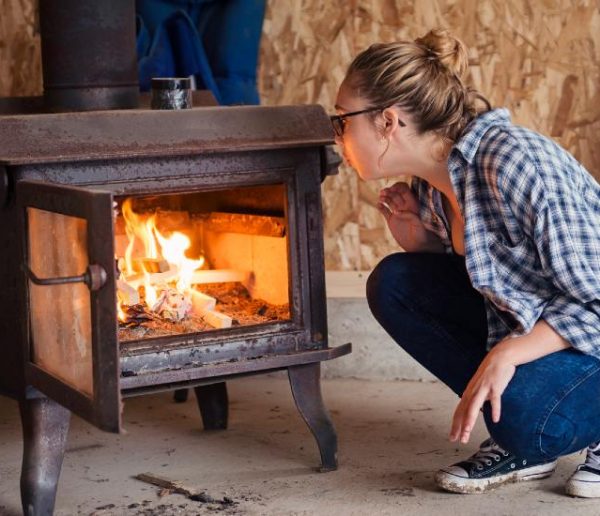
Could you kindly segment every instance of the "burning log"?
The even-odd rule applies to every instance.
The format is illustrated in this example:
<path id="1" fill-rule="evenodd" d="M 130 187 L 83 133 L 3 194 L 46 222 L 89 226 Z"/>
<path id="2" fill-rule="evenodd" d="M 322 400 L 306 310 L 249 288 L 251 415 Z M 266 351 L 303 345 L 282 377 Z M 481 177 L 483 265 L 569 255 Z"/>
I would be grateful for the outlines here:
<path id="1" fill-rule="evenodd" d="M 135 305 L 139 304 L 139 294 L 136 288 L 135 288 L 130 285 L 124 280 L 118 279 L 116 282 L 119 301 L 124 305 Z"/>
<path id="2" fill-rule="evenodd" d="M 149 273 L 161 273 L 168 272 L 171 268 L 169 264 L 166 260 L 162 259 L 144 258 L 132 258 L 133 271 L 140 273 L 146 272 Z"/>
<path id="3" fill-rule="evenodd" d="M 212 326 L 217 329 L 222 329 L 231 327 L 232 323 L 232 318 L 229 316 L 214 310 L 210 310 L 201 315 L 205 321 Z"/>
<path id="4" fill-rule="evenodd" d="M 192 284 L 220 283 L 235 282 L 240 282 L 246 286 L 252 282 L 252 272 L 248 271 L 240 271 L 232 269 L 214 269 L 210 270 L 200 270 L 194 271 L 191 280 Z"/>
<path id="5" fill-rule="evenodd" d="M 232 326 L 232 318 L 229 316 L 215 310 L 216 304 L 216 299 L 203 293 L 196 291 L 192 291 L 192 295 L 193 311 L 202 317 L 206 323 L 217 329 L 228 328 Z"/>
<path id="6" fill-rule="evenodd" d="M 240 271 L 232 269 L 213 269 L 211 270 L 198 270 L 193 272 L 190 283 L 194 285 L 213 283 L 218 283 L 239 282 L 243 284 L 247 287 L 252 283 L 253 275 L 251 271 Z M 170 268 L 164 272 L 160 272 L 147 274 L 147 280 L 151 285 L 165 284 L 175 280 L 180 272 L 177 266 L 170 264 Z M 146 282 L 144 274 L 137 274 L 124 277 L 124 281 L 134 288 L 138 287 Z"/>
<path id="7" fill-rule="evenodd" d="M 169 264 L 169 269 L 163 272 L 152 273 L 148 274 L 137 274 L 124 277 L 124 281 L 134 288 L 137 288 L 145 283 L 146 283 L 146 276 L 148 282 L 153 285 L 166 284 L 177 279 L 179 273 L 179 269 L 176 265 Z"/>
<path id="8" fill-rule="evenodd" d="M 216 232 L 238 233 L 242 234 L 257 235 L 275 237 L 284 237 L 286 233 L 285 219 L 281 217 L 247 214 L 216 212 L 211 212 L 205 223 L 208 230 Z"/>
<path id="9" fill-rule="evenodd" d="M 202 314 L 208 311 L 214 310 L 216 306 L 216 299 L 201 292 L 192 289 L 192 294 L 191 299 L 194 313 Z"/>

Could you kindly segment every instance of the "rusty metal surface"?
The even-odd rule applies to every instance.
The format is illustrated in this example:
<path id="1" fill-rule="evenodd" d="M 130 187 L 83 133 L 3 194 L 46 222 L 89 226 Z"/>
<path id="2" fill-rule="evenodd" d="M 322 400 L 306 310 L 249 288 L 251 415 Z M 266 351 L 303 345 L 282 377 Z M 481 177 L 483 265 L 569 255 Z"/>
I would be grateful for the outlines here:
<path id="1" fill-rule="evenodd" d="M 321 466 L 320 471 L 324 472 L 336 470 L 338 466 L 337 457 L 337 436 L 332 422 L 323 402 L 320 385 L 320 362 L 288 367 L 288 375 L 295 403 L 301 415 L 317 441 L 321 457 Z"/>
<path id="2" fill-rule="evenodd" d="M 285 353 L 290 345 L 299 349 L 311 347 L 310 318 L 303 320 L 307 311 L 308 294 L 301 291 L 308 288 L 306 264 L 301 259 L 317 243 L 298 230 L 296 221 L 306 217 L 302 197 L 295 193 L 297 176 L 304 177 L 300 182 L 304 184 L 307 177 L 319 177 L 319 148 L 301 149 L 282 149 L 259 152 L 224 153 L 186 157 L 47 164 L 14 167 L 9 178 L 12 183 L 35 180 L 45 183 L 73 185 L 92 191 L 87 185 L 110 191 L 115 195 L 145 195 L 197 191 L 202 191 L 212 199 L 214 189 L 230 190 L 251 185 L 280 184 L 287 189 L 286 214 L 289 228 L 290 254 L 290 290 L 292 294 L 291 304 L 294 314 L 293 322 L 303 335 L 286 345 L 281 337 L 269 342 L 266 336 L 270 331 L 260 330 L 258 337 L 255 330 L 228 335 L 227 339 L 239 346 L 241 355 L 246 348 L 277 346 Z M 22 379 L 24 359 L 20 352 L 29 350 L 19 325 L 15 325 L 14 321 L 24 317 L 24 278 L 22 268 L 24 246 L 14 244 L 20 241 L 18 230 L 19 213 L 16 208 L 13 188 L 8 207 L 0 208 L 0 224 L 5 230 L 0 233 L 0 258 L 5 267 L 0 268 L 0 328 L 5 338 L 0 344 L 6 358 L 0 365 L 0 387 L 17 397 L 26 389 Z M 211 339 L 206 334 L 200 337 L 192 336 L 139 343 L 140 352 L 151 351 L 156 353 L 155 359 L 148 358 L 149 365 L 160 365 L 170 353 L 169 364 L 186 360 L 186 348 L 196 345 L 209 347 Z M 253 194 L 252 198 L 243 197 L 244 209 L 261 212 L 273 209 L 270 200 Z M 313 186 L 319 182 L 314 179 L 309 181 Z M 220 352 L 231 349 L 228 344 Z M 233 199 L 226 200 L 228 207 Z M 227 351 L 234 356 L 236 351 Z M 322 236 L 314 235 L 317 240 Z"/>
<path id="3" fill-rule="evenodd" d="M 58 481 L 65 451 L 70 419 L 70 412 L 57 403 L 47 398 L 22 400 L 19 405 L 23 431 L 23 456 L 21 476 L 21 495 L 23 514 L 27 516 L 45 516 L 53 514 Z"/>
<path id="4" fill-rule="evenodd" d="M 138 104 L 139 92 L 137 72 L 135 0 L 39 0 L 39 13 L 44 87 L 45 109 L 56 112 L 135 108 Z"/>
<path id="5" fill-rule="evenodd" d="M 177 370 L 187 367 L 199 367 L 226 361 L 249 360 L 279 352 L 285 354 L 310 348 L 305 341 L 311 336 L 307 331 L 291 324 L 279 324 L 258 325 L 247 327 L 238 327 L 225 330 L 217 330 L 190 335 L 183 335 L 174 337 L 150 339 L 121 344 L 121 369 L 123 377 L 170 370 Z"/>
<path id="6" fill-rule="evenodd" d="M 285 190 L 285 216 L 289 241 L 290 301 L 293 317 L 289 323 L 235 329 L 138 341 L 119 346 L 116 337 L 115 299 L 98 301 L 94 309 L 105 314 L 94 328 L 96 340 L 103 334 L 113 353 L 94 357 L 95 372 L 94 385 L 102 385 L 110 395 L 100 394 L 101 405 L 91 406 L 79 392 L 68 392 L 63 384 L 30 364 L 27 377 L 41 390 L 57 399 L 61 399 L 77 413 L 105 429 L 102 414 L 110 413 L 115 419 L 120 396 L 128 396 L 190 385 L 217 383 L 226 379 L 328 360 L 349 352 L 349 346 L 332 350 L 327 347 L 320 184 L 324 171 L 333 160 L 323 155 L 323 146 L 332 140 L 330 121 L 319 105 L 288 108 L 247 107 L 198 109 L 175 112 L 141 111 L 0 117 L 0 132 L 14 136 L 0 152 L 0 156 L 13 153 L 15 141 L 25 142 L 18 161 L 7 167 L 9 181 L 18 184 L 37 179 L 39 189 L 33 197 L 42 208 L 68 213 L 81 202 L 68 195 L 47 207 L 41 199 L 62 185 L 70 189 L 102 195 L 177 195 L 193 192 L 214 198 L 214 191 L 264 185 L 281 185 Z M 92 224 L 101 229 L 95 245 L 108 248 L 100 252 L 108 256 L 113 237 L 111 221 L 112 211 L 106 202 L 104 208 L 96 210 Z M 11 266 L 6 277 L 22 277 L 19 259 L 8 246 L 0 252 Z M 268 199 L 247 199 L 243 202 L 253 200 L 248 212 L 261 213 L 270 206 Z M 12 206 L 0 214 L 0 222 L 15 220 L 20 214 Z M 11 313 L 11 300 L 0 291 L 0 304 Z M 14 339 L 27 354 L 28 337 Z M 114 376 L 121 366 L 125 377 Z M 19 384 L 13 386 L 19 393 Z"/>
<path id="7" fill-rule="evenodd" d="M 341 156 L 334 150 L 332 146 L 327 146 L 322 149 L 321 181 L 323 181 L 327 176 L 336 175 L 339 173 L 339 167 L 343 161 Z"/>
<path id="8" fill-rule="evenodd" d="M 124 395 L 130 395 L 127 391 L 154 385 L 179 383 L 217 377 L 223 377 L 248 373 L 265 372 L 271 370 L 275 370 L 297 365 L 312 363 L 338 358 L 351 352 L 351 344 L 346 344 L 341 346 L 316 350 L 304 350 L 286 354 L 280 353 L 246 360 L 230 361 L 212 364 L 202 367 L 192 367 L 171 371 L 158 372 L 125 377 L 121 379 L 121 385 Z"/>
<path id="9" fill-rule="evenodd" d="M 0 117 L 0 164 L 15 165 L 145 157 L 166 157 L 224 152 L 234 153 L 246 150 L 263 150 L 320 146 L 333 143 L 333 132 L 329 119 L 321 105 L 272 107 L 254 106 L 196 108 L 187 110 L 169 111 L 141 110 L 5 116 Z"/>
<path id="10" fill-rule="evenodd" d="M 83 274 L 76 276 L 53 278 L 40 278 L 34 274 L 32 270 L 27 266 L 25 266 L 25 271 L 29 279 L 35 284 L 41 286 L 61 285 L 81 282 L 87 285 L 89 289 L 93 291 L 98 290 L 106 283 L 107 277 L 106 271 L 99 265 L 92 264 L 88 266 Z"/>
<path id="11" fill-rule="evenodd" d="M 0 115 L 29 115 L 46 113 L 43 96 L 34 96 L 30 97 L 0 97 Z M 218 105 L 214 96 L 209 90 L 194 90 L 192 93 L 192 103 L 194 107 L 209 106 L 216 106 Z M 139 93 L 138 107 L 141 109 L 150 109 L 151 97 L 150 93 L 144 92 Z"/>

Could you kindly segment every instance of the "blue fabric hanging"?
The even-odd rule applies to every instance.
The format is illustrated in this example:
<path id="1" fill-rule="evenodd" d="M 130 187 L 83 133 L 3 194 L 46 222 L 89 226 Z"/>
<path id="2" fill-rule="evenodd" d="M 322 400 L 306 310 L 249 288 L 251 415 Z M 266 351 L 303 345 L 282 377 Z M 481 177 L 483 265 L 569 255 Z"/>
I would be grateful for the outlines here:
<path id="1" fill-rule="evenodd" d="M 195 76 L 198 89 L 210 89 L 220 104 L 259 104 L 259 98 L 256 81 L 259 47 L 266 0 L 139 0 L 136 2 L 138 66 L 141 91 L 149 91 L 152 77 L 179 76 Z"/>

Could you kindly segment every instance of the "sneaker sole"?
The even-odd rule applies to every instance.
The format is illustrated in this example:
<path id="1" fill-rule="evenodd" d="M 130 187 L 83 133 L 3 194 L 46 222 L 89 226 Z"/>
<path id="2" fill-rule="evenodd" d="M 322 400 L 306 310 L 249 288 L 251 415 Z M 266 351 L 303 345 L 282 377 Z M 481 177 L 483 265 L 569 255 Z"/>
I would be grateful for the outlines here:
<path id="1" fill-rule="evenodd" d="M 589 482 L 578 480 L 569 480 L 565 486 L 565 490 L 566 494 L 574 497 L 589 498 L 600 498 L 600 482 L 589 481 Z"/>
<path id="2" fill-rule="evenodd" d="M 557 461 L 549 463 L 542 464 L 523 469 L 513 472 L 488 478 L 474 479 L 464 478 L 442 470 L 435 475 L 435 481 L 438 486 L 447 491 L 464 494 L 479 494 L 490 490 L 503 484 L 547 478 L 553 474 L 557 465 Z"/>

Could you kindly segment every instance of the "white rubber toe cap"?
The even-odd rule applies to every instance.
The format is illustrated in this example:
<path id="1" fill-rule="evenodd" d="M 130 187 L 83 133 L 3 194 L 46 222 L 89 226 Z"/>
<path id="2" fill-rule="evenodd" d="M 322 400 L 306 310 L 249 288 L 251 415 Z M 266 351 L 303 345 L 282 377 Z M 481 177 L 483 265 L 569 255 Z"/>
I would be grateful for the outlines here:
<path id="1" fill-rule="evenodd" d="M 446 474 L 446 475 L 450 475 L 462 478 L 469 478 L 469 475 L 467 471 L 461 467 L 454 465 L 442 469 L 438 472 L 438 476 Z"/>

